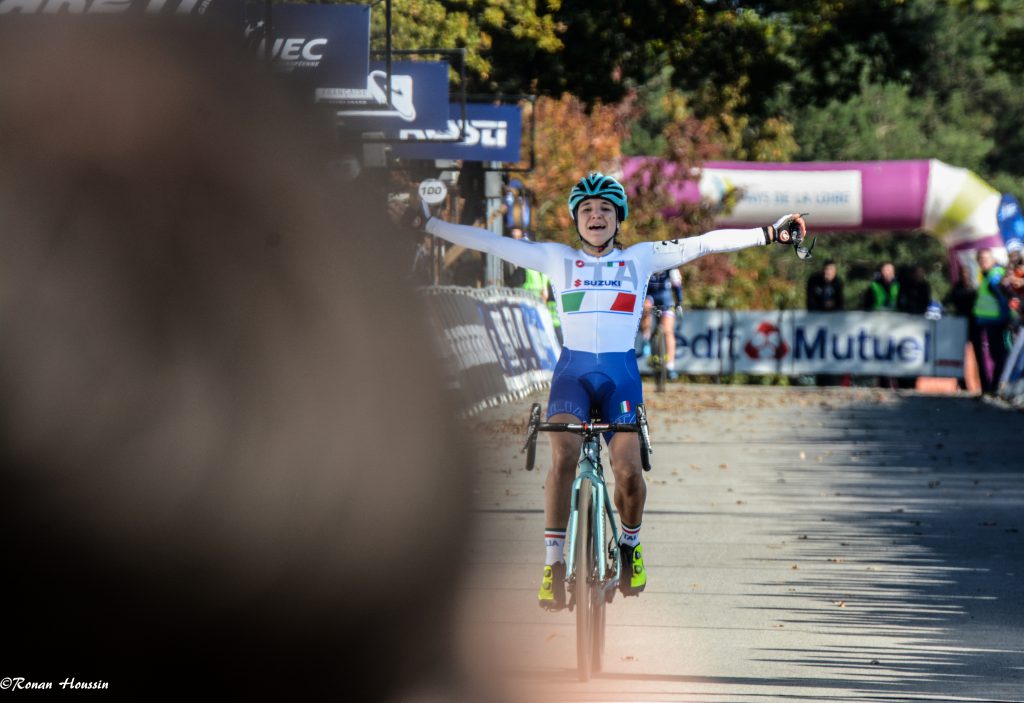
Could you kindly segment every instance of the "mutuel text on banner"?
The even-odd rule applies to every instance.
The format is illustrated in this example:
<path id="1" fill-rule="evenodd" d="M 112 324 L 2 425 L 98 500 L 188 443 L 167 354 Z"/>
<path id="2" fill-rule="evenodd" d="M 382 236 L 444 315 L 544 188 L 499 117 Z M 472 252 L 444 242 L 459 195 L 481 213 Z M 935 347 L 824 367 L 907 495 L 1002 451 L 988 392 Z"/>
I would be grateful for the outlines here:
<path id="1" fill-rule="evenodd" d="M 449 107 L 449 117 L 445 129 L 420 129 L 408 127 L 401 128 L 394 136 L 400 141 L 392 145 L 392 155 L 398 158 L 431 160 L 436 159 L 446 159 L 470 161 L 493 161 L 509 163 L 520 162 L 521 124 L 521 108 L 517 105 L 498 105 L 475 103 L 467 103 L 467 121 L 464 138 L 458 141 L 462 119 L 461 104 L 453 102 Z"/>
<path id="2" fill-rule="evenodd" d="M 961 376 L 963 372 L 963 351 L 966 334 L 965 321 L 959 318 L 945 318 L 936 321 L 901 313 L 871 313 L 851 311 L 842 313 L 808 313 L 801 311 L 692 311 L 685 316 L 677 333 L 677 370 L 686 373 L 735 373 L 796 375 L 814 373 L 842 373 L 897 376 Z"/>
<path id="3" fill-rule="evenodd" d="M 448 118 L 448 63 L 433 61 L 392 61 L 391 92 L 391 105 L 387 99 L 387 72 L 385 62 L 373 61 L 360 88 L 319 87 L 316 92 L 316 102 L 339 105 L 336 113 L 339 126 L 354 130 L 390 133 L 402 128 L 427 129 L 444 129 Z"/>
<path id="4" fill-rule="evenodd" d="M 294 87 L 304 99 L 313 100 L 317 88 L 324 86 L 359 88 L 364 86 L 369 67 L 369 31 L 370 7 L 361 5 L 279 4 L 272 7 L 271 36 L 268 40 L 273 69 L 287 74 Z M 268 48 L 264 19 L 263 3 L 247 7 L 246 39 L 249 45 L 260 56 L 265 56 Z"/>

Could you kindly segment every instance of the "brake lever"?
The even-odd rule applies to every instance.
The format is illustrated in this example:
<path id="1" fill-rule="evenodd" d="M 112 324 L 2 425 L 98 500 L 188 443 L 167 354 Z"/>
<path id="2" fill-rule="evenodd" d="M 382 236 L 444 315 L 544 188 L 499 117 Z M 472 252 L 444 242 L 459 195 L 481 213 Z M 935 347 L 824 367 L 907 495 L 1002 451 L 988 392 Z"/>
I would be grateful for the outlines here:
<path id="1" fill-rule="evenodd" d="M 809 260 L 813 258 L 811 253 L 816 243 L 816 238 L 812 238 L 811 246 L 807 247 L 801 246 L 803 240 L 794 244 L 795 251 L 799 259 L 804 260 Z"/>
<path id="2" fill-rule="evenodd" d="M 650 439 L 645 406 L 641 404 L 637 406 L 637 412 L 638 424 L 640 428 L 641 440 L 644 444 L 648 452 L 649 453 L 654 454 Z"/>
<path id="3" fill-rule="evenodd" d="M 816 243 L 816 237 L 812 239 L 811 245 L 807 247 L 802 246 L 806 236 L 800 234 L 799 226 L 796 229 L 790 229 L 789 232 L 795 251 L 799 259 L 804 260 L 809 260 L 813 258 L 811 253 Z M 801 213 L 801 217 L 807 217 L 810 213 Z"/>

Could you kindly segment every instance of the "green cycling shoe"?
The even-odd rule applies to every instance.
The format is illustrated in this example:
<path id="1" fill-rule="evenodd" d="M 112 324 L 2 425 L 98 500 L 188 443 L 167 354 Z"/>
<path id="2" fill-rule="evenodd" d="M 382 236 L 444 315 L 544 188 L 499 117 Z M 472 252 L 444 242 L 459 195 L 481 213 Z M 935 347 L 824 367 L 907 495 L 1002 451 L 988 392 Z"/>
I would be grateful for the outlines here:
<path id="1" fill-rule="evenodd" d="M 637 596 L 645 589 L 647 581 L 646 572 L 643 561 L 643 550 L 640 543 L 633 547 L 620 544 L 621 565 L 619 589 L 624 596 Z"/>
<path id="2" fill-rule="evenodd" d="M 542 583 L 538 592 L 538 601 L 541 608 L 551 611 L 556 611 L 565 608 L 566 602 L 565 579 L 567 565 L 563 562 L 559 562 L 552 565 L 545 565 L 543 573 Z"/>

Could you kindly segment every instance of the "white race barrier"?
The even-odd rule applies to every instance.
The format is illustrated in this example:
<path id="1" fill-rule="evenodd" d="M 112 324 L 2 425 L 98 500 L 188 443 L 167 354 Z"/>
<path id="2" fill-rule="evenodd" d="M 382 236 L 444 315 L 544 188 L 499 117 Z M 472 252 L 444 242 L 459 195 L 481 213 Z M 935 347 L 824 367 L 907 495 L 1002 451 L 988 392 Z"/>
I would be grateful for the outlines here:
<path id="1" fill-rule="evenodd" d="M 1024 407 L 1024 332 L 1018 332 L 1017 336 L 1006 363 L 999 384 L 999 395 L 1015 407 L 1020 408 Z"/>
<path id="2" fill-rule="evenodd" d="M 934 321 L 920 316 L 898 313 L 871 312 L 811 313 L 800 311 L 733 311 L 700 310 L 685 312 L 677 328 L 676 371 L 687 374 L 724 375 L 738 373 L 757 375 L 774 374 L 793 376 L 816 374 L 844 374 L 901 377 L 930 376 L 959 377 L 963 375 L 963 352 L 966 339 L 966 319 L 952 317 Z"/>

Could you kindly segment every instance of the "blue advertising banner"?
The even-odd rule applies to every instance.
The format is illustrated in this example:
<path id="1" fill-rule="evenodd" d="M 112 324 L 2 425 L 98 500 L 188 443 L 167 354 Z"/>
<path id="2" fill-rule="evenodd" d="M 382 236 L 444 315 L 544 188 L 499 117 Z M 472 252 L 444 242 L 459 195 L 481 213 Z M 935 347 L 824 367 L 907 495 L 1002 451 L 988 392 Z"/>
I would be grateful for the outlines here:
<path id="1" fill-rule="evenodd" d="M 270 53 L 275 70 L 290 74 L 297 89 L 312 99 L 317 89 L 324 86 L 357 88 L 364 85 L 369 67 L 369 35 L 370 7 L 360 5 L 321 5 L 280 4 L 272 6 Z M 264 36 L 263 4 L 253 4 L 248 9 L 249 21 L 245 32 L 250 45 L 261 57 L 266 54 L 267 42 Z"/>
<path id="2" fill-rule="evenodd" d="M 548 384 L 561 350 L 547 307 L 539 298 L 520 289 L 432 287 L 420 289 L 427 304 L 428 318 L 435 329 L 441 355 L 449 371 L 450 382 L 461 398 L 464 410 L 471 413 L 493 404 L 532 392 Z"/>
<path id="3" fill-rule="evenodd" d="M 1005 248 L 1011 252 L 1024 248 L 1024 219 L 1022 215 L 1019 202 L 1012 194 L 1006 193 L 1002 197 L 997 214 L 997 220 L 1004 243 Z"/>
<path id="4" fill-rule="evenodd" d="M 387 75 L 385 62 L 373 61 L 359 89 L 326 87 L 316 90 L 316 102 L 338 104 L 338 125 L 355 130 L 391 132 L 401 127 L 420 129 L 444 129 L 448 118 L 448 76 L 449 66 L 447 62 L 405 61 L 392 61 L 391 106 L 387 105 Z"/>
<path id="5" fill-rule="evenodd" d="M 469 161 L 495 161 L 513 163 L 520 161 L 521 109 L 516 105 L 500 105 L 469 103 L 467 107 L 467 121 L 465 138 L 458 142 L 450 141 L 459 137 L 461 118 L 461 105 L 450 104 L 447 128 L 442 130 L 406 128 L 399 130 L 397 136 L 401 141 L 392 146 L 392 153 L 396 158 L 415 159 L 451 159 Z"/>

